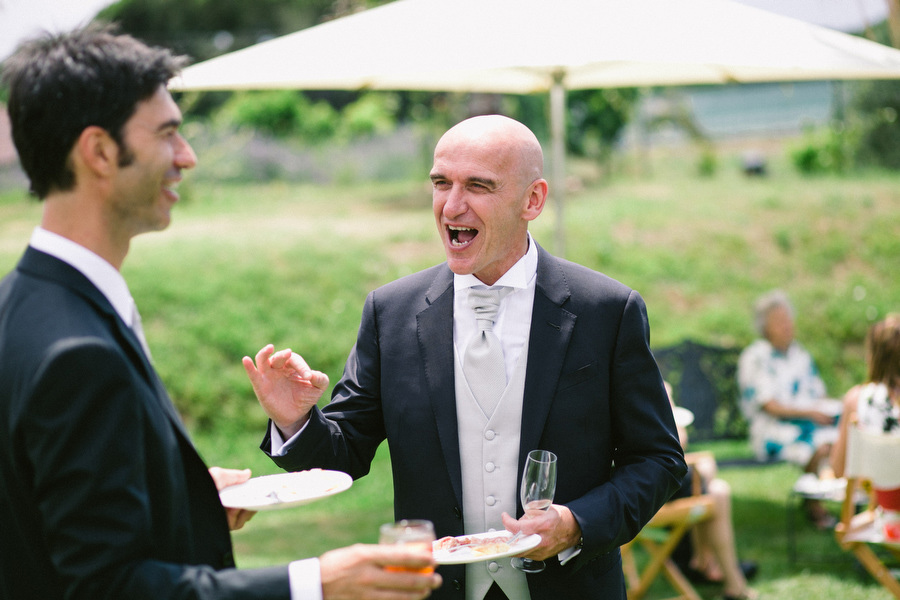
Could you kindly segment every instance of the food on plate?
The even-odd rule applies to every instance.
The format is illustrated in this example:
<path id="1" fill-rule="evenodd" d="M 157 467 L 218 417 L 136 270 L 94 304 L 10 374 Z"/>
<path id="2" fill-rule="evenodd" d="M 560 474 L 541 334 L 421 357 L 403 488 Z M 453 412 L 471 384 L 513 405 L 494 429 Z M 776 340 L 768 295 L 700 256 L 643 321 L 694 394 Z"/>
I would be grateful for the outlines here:
<path id="1" fill-rule="evenodd" d="M 491 555 L 505 553 L 510 550 L 509 544 L 504 541 L 500 542 L 477 544 L 471 547 L 472 554 L 481 555 Z"/>
<path id="2" fill-rule="evenodd" d="M 495 536 L 447 536 L 437 540 L 433 544 L 433 551 L 444 550 L 452 552 L 465 548 L 469 549 L 473 554 L 482 555 L 490 555 L 508 552 L 510 548 L 508 541 L 510 538 L 510 533 L 506 532 Z"/>

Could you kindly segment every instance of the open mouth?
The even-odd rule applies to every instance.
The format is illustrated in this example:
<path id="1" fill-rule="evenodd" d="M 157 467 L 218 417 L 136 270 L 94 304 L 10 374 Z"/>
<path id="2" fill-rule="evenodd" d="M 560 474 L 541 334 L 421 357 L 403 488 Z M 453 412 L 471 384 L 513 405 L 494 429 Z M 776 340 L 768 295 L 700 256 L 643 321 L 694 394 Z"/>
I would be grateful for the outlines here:
<path id="1" fill-rule="evenodd" d="M 177 200 L 179 197 L 177 189 L 180 182 L 179 181 L 175 181 L 168 184 L 164 184 L 162 187 L 164 193 L 171 198 Z"/>
<path id="2" fill-rule="evenodd" d="M 479 233 L 477 229 L 463 227 L 451 226 L 447 226 L 451 246 L 456 247 L 462 247 L 468 245 Z"/>

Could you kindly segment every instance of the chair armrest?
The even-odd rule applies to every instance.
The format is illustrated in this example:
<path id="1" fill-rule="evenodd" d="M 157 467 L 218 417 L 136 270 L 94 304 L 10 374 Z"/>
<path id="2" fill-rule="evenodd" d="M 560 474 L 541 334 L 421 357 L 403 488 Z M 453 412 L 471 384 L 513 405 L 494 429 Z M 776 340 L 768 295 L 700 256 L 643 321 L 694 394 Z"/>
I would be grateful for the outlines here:
<path id="1" fill-rule="evenodd" d="M 709 496 L 693 496 L 669 501 L 660 509 L 647 525 L 649 527 L 666 527 L 687 522 L 691 524 L 707 520 L 713 516 L 714 506 L 714 499 Z"/>

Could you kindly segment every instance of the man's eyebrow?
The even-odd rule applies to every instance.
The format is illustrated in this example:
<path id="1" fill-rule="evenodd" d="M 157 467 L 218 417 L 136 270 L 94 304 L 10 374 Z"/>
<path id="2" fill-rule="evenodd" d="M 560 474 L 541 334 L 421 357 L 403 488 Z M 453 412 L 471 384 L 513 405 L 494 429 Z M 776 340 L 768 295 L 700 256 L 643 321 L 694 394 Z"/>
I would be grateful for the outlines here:
<path id="1" fill-rule="evenodd" d="M 486 187 L 493 188 L 497 186 L 496 180 L 488 178 L 474 176 L 466 179 L 465 184 L 472 184 L 472 183 L 485 185 Z M 430 180 L 435 181 L 447 179 L 447 177 L 441 173 L 438 172 L 430 174 Z"/>
<path id="2" fill-rule="evenodd" d="M 157 131 L 160 132 L 170 129 L 177 129 L 182 125 L 182 120 L 174 118 L 164 122 L 158 126 Z"/>
<path id="3" fill-rule="evenodd" d="M 496 180 L 488 178 L 480 177 L 471 177 L 467 179 L 466 183 L 475 183 L 484 185 L 490 188 L 493 188 L 497 186 Z"/>

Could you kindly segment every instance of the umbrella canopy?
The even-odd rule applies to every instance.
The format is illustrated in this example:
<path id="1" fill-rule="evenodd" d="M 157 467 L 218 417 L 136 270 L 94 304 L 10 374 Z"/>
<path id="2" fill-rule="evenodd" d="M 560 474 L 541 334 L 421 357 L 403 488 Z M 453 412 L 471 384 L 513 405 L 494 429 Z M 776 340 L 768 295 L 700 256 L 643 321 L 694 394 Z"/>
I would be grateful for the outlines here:
<path id="1" fill-rule="evenodd" d="M 469 91 L 526 94 L 550 90 L 557 78 L 566 89 L 645 86 L 785 80 L 870 79 L 900 76 L 900 51 L 856 37 L 725 0 L 401 0 L 268 41 L 189 67 L 174 84 L 175 89 L 257 89 L 270 88 Z"/>
<path id="2" fill-rule="evenodd" d="M 565 89 L 574 89 L 777 81 L 900 78 L 900 51 L 856 37 L 725 0 L 401 0 L 268 41 L 191 66 L 170 84 L 173 90 L 301 89 L 410 90 L 485 92 L 524 94 L 551 91 L 552 189 L 558 212 L 558 252 L 562 245 L 562 199 Z"/>

